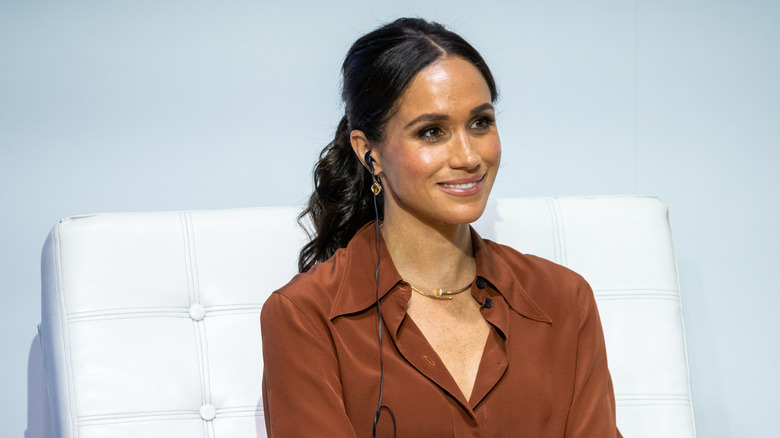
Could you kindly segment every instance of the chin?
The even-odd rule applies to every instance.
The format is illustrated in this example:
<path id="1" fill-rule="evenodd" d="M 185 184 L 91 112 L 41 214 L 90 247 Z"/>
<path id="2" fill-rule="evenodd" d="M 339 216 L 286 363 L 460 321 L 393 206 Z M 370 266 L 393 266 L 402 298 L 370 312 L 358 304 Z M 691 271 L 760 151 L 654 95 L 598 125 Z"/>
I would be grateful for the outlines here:
<path id="1" fill-rule="evenodd" d="M 470 224 L 478 220 L 483 214 L 486 208 L 486 202 L 479 205 L 471 206 L 454 211 L 443 221 L 453 224 Z"/>

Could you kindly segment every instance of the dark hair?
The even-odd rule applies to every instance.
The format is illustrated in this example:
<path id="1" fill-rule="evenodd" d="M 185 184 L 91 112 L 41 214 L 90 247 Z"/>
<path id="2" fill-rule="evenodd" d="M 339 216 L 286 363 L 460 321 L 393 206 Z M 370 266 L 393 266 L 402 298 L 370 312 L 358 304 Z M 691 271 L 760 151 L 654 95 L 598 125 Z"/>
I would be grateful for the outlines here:
<path id="1" fill-rule="evenodd" d="M 492 74 L 480 54 L 464 39 L 437 23 L 417 18 L 401 18 L 379 28 L 358 39 L 349 50 L 342 66 L 342 99 L 345 105 L 345 115 L 339 123 L 334 140 L 324 148 L 314 169 L 314 189 L 307 207 L 299 216 L 299 224 L 308 215 L 314 228 L 311 241 L 300 250 L 298 266 L 300 272 L 305 272 L 316 263 L 327 260 L 338 248 L 345 247 L 359 228 L 374 219 L 371 188 L 372 175 L 364 168 L 351 147 L 350 134 L 353 129 L 361 130 L 370 142 L 381 142 L 387 121 L 392 117 L 397 102 L 417 73 L 440 58 L 448 56 L 459 56 L 469 61 L 480 71 L 490 89 L 491 99 L 494 103 L 498 93 Z M 378 200 L 381 216 L 383 212 L 382 194 Z"/>

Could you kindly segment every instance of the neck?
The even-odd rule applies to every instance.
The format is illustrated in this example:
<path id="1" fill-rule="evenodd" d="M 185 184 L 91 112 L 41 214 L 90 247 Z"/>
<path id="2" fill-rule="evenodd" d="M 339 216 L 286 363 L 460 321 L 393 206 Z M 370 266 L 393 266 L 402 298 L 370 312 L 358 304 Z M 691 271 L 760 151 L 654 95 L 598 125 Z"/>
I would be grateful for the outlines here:
<path id="1" fill-rule="evenodd" d="M 382 232 L 389 252 L 397 269 L 405 281 L 420 289 L 429 290 L 440 288 L 447 290 L 454 290 L 462 287 L 472 281 L 476 272 L 476 265 L 473 253 L 470 230 L 468 224 L 433 224 L 414 219 L 406 220 L 386 215 L 383 223 Z"/>

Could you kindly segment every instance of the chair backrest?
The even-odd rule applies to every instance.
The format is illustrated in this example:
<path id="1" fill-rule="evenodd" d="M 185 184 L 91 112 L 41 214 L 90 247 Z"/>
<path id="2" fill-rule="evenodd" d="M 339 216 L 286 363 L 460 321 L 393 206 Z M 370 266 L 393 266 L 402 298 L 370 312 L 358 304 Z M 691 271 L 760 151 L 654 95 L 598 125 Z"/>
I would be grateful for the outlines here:
<path id="1" fill-rule="evenodd" d="M 259 311 L 266 297 L 295 274 L 297 253 L 306 237 L 296 224 L 297 207 L 178 212 L 103 214 L 62 219 L 46 240 L 42 260 L 42 318 L 41 331 L 53 433 L 62 437 L 133 437 L 208 436 L 212 437 L 265 436 L 261 391 L 262 362 Z M 569 266 L 583 274 L 593 285 L 602 317 L 618 406 L 618 423 L 625 437 L 695 437 L 678 282 L 666 206 L 650 197 L 598 197 L 594 198 L 519 198 L 494 201 L 476 227 L 484 236 Z"/>

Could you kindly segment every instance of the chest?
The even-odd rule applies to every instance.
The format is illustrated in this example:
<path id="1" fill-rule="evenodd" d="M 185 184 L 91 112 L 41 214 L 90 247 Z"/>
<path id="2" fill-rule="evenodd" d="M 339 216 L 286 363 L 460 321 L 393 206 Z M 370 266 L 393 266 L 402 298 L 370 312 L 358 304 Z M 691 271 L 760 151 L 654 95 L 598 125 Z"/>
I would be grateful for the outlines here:
<path id="1" fill-rule="evenodd" d="M 500 300 L 488 309 L 476 307 L 475 318 L 459 316 L 452 308 L 446 311 L 411 305 L 409 296 L 397 295 L 383 303 L 384 383 L 383 404 L 391 408 L 397 420 L 399 436 L 454 437 L 559 437 L 563 435 L 558 426 L 564 424 L 567 410 L 571 403 L 572 373 L 570 358 L 576 351 L 569 346 L 570 333 L 560 333 L 549 325 L 532 321 L 510 312 Z M 378 395 L 380 376 L 375 313 L 367 312 L 336 319 L 331 334 L 339 361 L 344 406 L 359 436 L 370 436 Z M 379 423 L 377 436 L 392 436 L 392 425 L 388 414 L 384 412 Z M 471 384 L 471 393 L 467 399 L 463 388 Z"/>
<path id="2" fill-rule="evenodd" d="M 466 399 L 470 399 L 471 394 L 477 375 L 490 327 L 479 311 L 479 304 L 468 295 L 460 295 L 454 300 L 434 300 L 421 296 L 413 296 L 407 311 L 408 315 L 423 335 L 442 363 L 452 376 Z"/>

